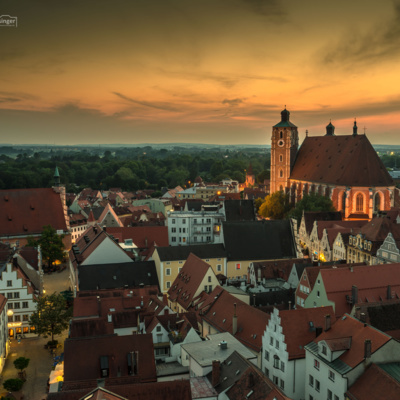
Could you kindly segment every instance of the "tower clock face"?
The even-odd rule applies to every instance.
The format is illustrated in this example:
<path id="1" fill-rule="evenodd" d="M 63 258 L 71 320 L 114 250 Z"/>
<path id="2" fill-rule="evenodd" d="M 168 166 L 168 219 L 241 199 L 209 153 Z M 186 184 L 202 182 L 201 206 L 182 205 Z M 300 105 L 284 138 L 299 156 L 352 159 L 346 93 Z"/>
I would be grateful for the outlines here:
<path id="1" fill-rule="evenodd" d="M 282 139 L 278 141 L 278 146 L 282 147 L 284 145 L 284 141 Z"/>

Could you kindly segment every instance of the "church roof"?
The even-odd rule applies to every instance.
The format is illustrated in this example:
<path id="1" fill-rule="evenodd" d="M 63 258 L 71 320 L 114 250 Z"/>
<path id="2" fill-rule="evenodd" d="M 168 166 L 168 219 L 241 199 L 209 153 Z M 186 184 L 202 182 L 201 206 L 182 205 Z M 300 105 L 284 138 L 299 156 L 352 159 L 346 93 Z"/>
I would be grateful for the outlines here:
<path id="1" fill-rule="evenodd" d="M 330 136 L 306 137 L 298 152 L 290 179 L 319 183 L 327 183 L 336 185 L 357 186 L 394 186 L 393 181 L 368 139 L 365 135 L 344 135 L 342 136 Z"/>

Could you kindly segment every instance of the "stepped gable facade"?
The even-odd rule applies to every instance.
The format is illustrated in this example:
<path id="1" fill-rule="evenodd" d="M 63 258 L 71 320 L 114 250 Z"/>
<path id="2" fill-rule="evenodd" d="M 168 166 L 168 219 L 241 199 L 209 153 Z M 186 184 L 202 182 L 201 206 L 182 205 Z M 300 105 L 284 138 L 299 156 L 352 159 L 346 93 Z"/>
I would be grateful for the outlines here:
<path id="1" fill-rule="evenodd" d="M 337 211 L 341 211 L 345 218 L 370 219 L 375 211 L 388 210 L 393 207 L 397 193 L 394 182 L 387 171 L 365 134 L 358 134 L 355 121 L 352 134 L 336 136 L 334 132 L 335 128 L 330 122 L 326 127 L 326 135 L 312 137 L 307 135 L 299 149 L 297 127 L 289 120 L 290 112 L 286 109 L 281 112 L 281 121 L 273 127 L 271 150 L 271 193 L 281 190 L 289 194 L 292 202 L 298 202 L 305 194 L 316 193 L 330 197 Z"/>

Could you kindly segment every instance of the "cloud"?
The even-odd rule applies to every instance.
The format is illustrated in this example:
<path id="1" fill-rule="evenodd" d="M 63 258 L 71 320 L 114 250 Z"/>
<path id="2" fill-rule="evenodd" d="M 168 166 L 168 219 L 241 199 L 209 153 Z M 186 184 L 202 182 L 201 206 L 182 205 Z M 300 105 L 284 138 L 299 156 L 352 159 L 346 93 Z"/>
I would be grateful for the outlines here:
<path id="1" fill-rule="evenodd" d="M 21 101 L 21 99 L 10 97 L 4 97 L 0 96 L 0 103 L 12 103 Z"/>
<path id="2" fill-rule="evenodd" d="M 329 46 L 329 50 L 320 50 L 319 53 L 322 53 L 321 61 L 323 65 L 347 68 L 354 68 L 355 64 L 371 64 L 389 59 L 395 59 L 399 57 L 400 37 L 400 1 L 397 0 L 392 2 L 394 7 L 393 17 L 389 20 L 379 23 L 372 27 L 365 33 L 361 33 L 353 27 L 344 34 L 336 44 Z"/>
<path id="3" fill-rule="evenodd" d="M 278 17 L 282 23 L 287 14 L 285 9 L 282 7 L 282 3 L 278 0 L 242 0 L 242 3 L 250 9 L 251 11 L 260 16 L 268 17 L 274 19 Z"/>
<path id="4" fill-rule="evenodd" d="M 231 107 L 233 107 L 237 106 L 242 103 L 243 103 L 243 100 L 239 98 L 235 98 L 237 99 L 224 99 L 222 102 L 222 104 L 227 104 Z"/>
<path id="5" fill-rule="evenodd" d="M 124 95 L 118 92 L 111 92 L 115 95 L 128 102 L 151 108 L 162 110 L 164 111 L 177 112 L 182 111 L 177 108 L 172 106 L 168 103 L 164 102 L 152 102 L 137 100 Z"/>

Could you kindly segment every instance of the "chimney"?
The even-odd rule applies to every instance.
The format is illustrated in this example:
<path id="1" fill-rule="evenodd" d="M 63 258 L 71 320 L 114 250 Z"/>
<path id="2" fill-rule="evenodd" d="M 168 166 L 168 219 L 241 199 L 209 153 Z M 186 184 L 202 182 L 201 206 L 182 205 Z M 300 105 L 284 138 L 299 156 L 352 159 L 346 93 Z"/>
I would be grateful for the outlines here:
<path id="1" fill-rule="evenodd" d="M 235 335 L 237 332 L 237 322 L 236 307 L 236 303 L 234 303 L 234 312 L 232 324 L 232 335 Z"/>
<path id="2" fill-rule="evenodd" d="M 316 337 L 317 337 L 321 334 L 322 334 L 323 329 L 321 328 L 323 327 L 316 327 L 315 331 L 316 333 Z"/>
<path id="3" fill-rule="evenodd" d="M 358 287 L 355 285 L 353 285 L 352 288 L 352 303 L 353 305 L 358 303 Z"/>
<path id="4" fill-rule="evenodd" d="M 101 317 L 101 301 L 100 296 L 97 296 L 98 313 L 99 317 Z"/>
<path id="5" fill-rule="evenodd" d="M 331 317 L 328 313 L 326 316 L 325 314 L 325 331 L 328 331 L 331 327 Z"/>
<path id="6" fill-rule="evenodd" d="M 247 376 L 247 388 L 252 388 L 254 385 L 254 376 L 252 372 L 250 372 Z"/>
<path id="7" fill-rule="evenodd" d="M 213 360 L 212 365 L 212 386 L 214 387 L 219 384 L 220 378 L 220 361 L 218 360 Z"/>
<path id="8" fill-rule="evenodd" d="M 364 357 L 366 360 L 370 358 L 371 357 L 372 349 L 372 344 L 370 339 L 366 339 L 364 343 Z"/>
<path id="9" fill-rule="evenodd" d="M 291 310 L 291 301 L 289 301 L 288 304 L 288 310 Z"/>
<path id="10" fill-rule="evenodd" d="M 388 285 L 387 290 L 387 298 L 388 300 L 392 299 L 392 294 L 391 287 L 392 286 Z"/>
<path id="11" fill-rule="evenodd" d="M 362 312 L 360 314 L 360 321 L 364 323 L 366 323 L 366 314 Z"/>

